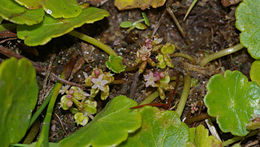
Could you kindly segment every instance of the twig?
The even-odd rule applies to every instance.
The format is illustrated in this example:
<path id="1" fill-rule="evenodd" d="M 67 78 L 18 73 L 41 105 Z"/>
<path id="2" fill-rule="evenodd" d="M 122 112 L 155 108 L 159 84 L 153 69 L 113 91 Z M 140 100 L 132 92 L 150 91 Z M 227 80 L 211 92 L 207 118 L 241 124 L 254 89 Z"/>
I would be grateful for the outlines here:
<path id="1" fill-rule="evenodd" d="M 50 59 L 50 62 L 47 69 L 46 75 L 43 82 L 43 87 L 41 91 L 40 92 L 39 98 L 38 102 L 39 100 L 38 104 L 41 104 L 44 99 L 46 91 L 47 87 L 46 89 L 48 80 L 50 74 L 52 65 L 54 60 L 56 56 L 57 55 L 53 54 Z"/>
<path id="2" fill-rule="evenodd" d="M 72 82 L 65 80 L 58 76 L 53 73 L 51 73 L 52 78 L 53 77 L 58 81 L 64 84 L 70 85 L 73 86 L 79 87 L 83 89 L 87 88 L 83 85 Z"/>
<path id="3" fill-rule="evenodd" d="M 14 57 L 18 59 L 25 58 L 25 57 L 22 56 L 13 52 L 6 48 L 2 46 L 0 46 L 0 53 L 8 57 Z M 46 68 L 32 61 L 27 58 L 25 59 L 27 59 L 32 62 L 33 66 L 35 67 L 36 71 L 41 72 L 45 71 L 46 69 Z"/>
<path id="4" fill-rule="evenodd" d="M 159 28 L 164 17 L 166 13 L 166 10 L 164 10 L 164 11 L 160 18 L 158 22 L 154 28 L 152 35 L 152 37 L 153 37 Z"/>
<path id="5" fill-rule="evenodd" d="M 203 113 L 197 116 L 194 116 L 189 119 L 186 119 L 185 122 L 188 126 L 189 125 L 195 122 L 198 122 L 203 120 L 209 118 L 209 115 L 207 113 Z"/>
<path id="6" fill-rule="evenodd" d="M 0 40 L 0 44 L 2 44 L 7 41 L 14 40 L 18 39 L 16 38 L 9 38 L 5 39 L 1 41 Z"/>
<path id="7" fill-rule="evenodd" d="M 133 98 L 136 91 L 137 84 L 139 77 L 140 74 L 138 70 L 135 74 L 133 82 L 131 86 L 130 92 L 130 96 L 128 97 Z"/>
<path id="8" fill-rule="evenodd" d="M 58 119 L 61 125 L 64 132 L 65 132 L 66 136 L 68 135 L 61 120 L 59 116 L 55 113 L 54 112 L 55 115 Z"/>
<path id="9" fill-rule="evenodd" d="M 178 19 L 176 17 L 173 12 L 170 8 L 171 7 L 167 7 L 166 9 L 168 13 L 169 13 L 177 27 L 182 36 L 187 44 L 190 44 L 189 40 L 186 38 L 186 35 L 181 26 L 179 23 Z"/>
<path id="10" fill-rule="evenodd" d="M 85 89 L 85 86 L 83 85 L 68 81 L 61 78 L 55 74 L 51 72 L 50 75 L 52 77 L 58 81 L 64 84 L 75 86 Z M 18 59 L 25 58 L 25 57 L 15 53 L 1 46 L 0 47 L 0 53 L 1 53 L 6 56 L 9 57 L 14 57 Z M 47 72 L 46 67 L 40 65 L 35 62 L 32 61 L 28 59 L 30 61 L 31 61 L 35 68 L 37 72 L 41 73 L 42 75 L 42 72 L 46 72 L 46 70 Z"/>

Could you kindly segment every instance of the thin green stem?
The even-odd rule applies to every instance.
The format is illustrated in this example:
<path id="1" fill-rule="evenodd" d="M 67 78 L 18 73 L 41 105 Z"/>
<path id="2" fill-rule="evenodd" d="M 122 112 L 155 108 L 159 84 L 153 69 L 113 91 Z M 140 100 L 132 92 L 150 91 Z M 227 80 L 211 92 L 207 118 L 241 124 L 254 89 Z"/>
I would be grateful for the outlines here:
<path id="1" fill-rule="evenodd" d="M 181 118 L 181 116 L 183 111 L 188 97 L 191 85 L 191 78 L 189 74 L 185 75 L 184 76 L 184 85 L 182 93 L 179 104 L 178 104 L 176 112 L 178 113 Z"/>
<path id="2" fill-rule="evenodd" d="M 218 52 L 212 54 L 202 59 L 199 64 L 201 65 L 199 66 L 204 66 L 211 61 L 224 56 L 231 54 L 240 50 L 244 48 L 243 47 L 241 44 L 238 44 L 234 46 L 226 49 L 224 49 Z"/>
<path id="3" fill-rule="evenodd" d="M 157 90 L 151 94 L 146 98 L 145 97 L 144 101 L 141 102 L 140 105 L 148 104 L 152 102 L 159 96 L 159 92 Z"/>
<path id="4" fill-rule="evenodd" d="M 199 0 L 193 0 L 192 4 L 190 6 L 187 11 L 183 20 L 184 21 L 185 21 L 187 17 L 190 13 L 193 8 L 197 2 Z"/>
<path id="5" fill-rule="evenodd" d="M 72 97 L 73 104 L 74 103 L 77 107 L 78 109 L 82 109 L 84 107 L 82 105 L 76 98 Z"/>
<path id="6" fill-rule="evenodd" d="M 75 31 L 72 31 L 69 33 L 70 35 L 80 39 L 89 43 L 93 45 L 98 47 L 110 55 L 114 55 L 117 56 L 117 53 L 111 48 L 107 45 L 106 45 L 98 40 L 82 33 L 78 32 L 74 30 Z"/>
<path id="7" fill-rule="evenodd" d="M 181 53 L 175 53 L 170 56 L 172 57 L 181 57 L 185 58 L 189 60 L 193 63 L 195 64 L 196 62 L 196 60 L 191 56 L 187 54 Z"/>
<path id="8" fill-rule="evenodd" d="M 253 130 L 255 131 L 250 132 L 248 135 L 243 137 L 239 136 L 234 137 L 225 141 L 224 141 L 222 145 L 224 146 L 228 146 L 243 139 L 256 135 L 258 132 L 258 130 Z"/>

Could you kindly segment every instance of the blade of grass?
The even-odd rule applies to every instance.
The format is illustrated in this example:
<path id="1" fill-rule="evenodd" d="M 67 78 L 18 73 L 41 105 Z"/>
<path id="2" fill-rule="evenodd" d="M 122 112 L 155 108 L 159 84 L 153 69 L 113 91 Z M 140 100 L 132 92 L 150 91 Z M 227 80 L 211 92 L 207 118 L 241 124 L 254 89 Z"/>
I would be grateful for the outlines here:
<path id="1" fill-rule="evenodd" d="M 53 89 L 53 92 L 51 96 L 50 103 L 49 103 L 45 118 L 43 123 L 42 130 L 40 134 L 40 136 L 37 142 L 36 147 L 42 147 L 40 146 L 47 147 L 49 146 L 48 138 L 49 134 L 50 123 L 52 115 L 53 110 L 56 100 L 57 97 L 62 86 L 62 84 L 60 83 L 56 83 Z M 64 74 L 62 74 L 61 77 L 62 79 L 64 76 Z"/>
<path id="2" fill-rule="evenodd" d="M 184 21 L 185 21 L 187 17 L 190 13 L 193 8 L 196 4 L 198 0 L 193 0 L 192 4 L 190 6 L 187 11 L 183 20 Z"/>
<path id="3" fill-rule="evenodd" d="M 50 123 L 54 106 L 58 95 L 60 90 L 62 86 L 62 83 L 58 82 L 57 82 L 54 87 L 53 90 L 49 104 L 47 109 L 46 116 L 45 116 L 41 131 L 40 136 L 36 144 L 36 147 L 48 147 L 49 145 L 48 137 L 49 135 Z M 70 60 L 66 65 L 60 77 L 63 79 L 68 79 L 75 64 L 76 60 L 76 56 L 77 55 L 73 54 L 71 59 Z"/>

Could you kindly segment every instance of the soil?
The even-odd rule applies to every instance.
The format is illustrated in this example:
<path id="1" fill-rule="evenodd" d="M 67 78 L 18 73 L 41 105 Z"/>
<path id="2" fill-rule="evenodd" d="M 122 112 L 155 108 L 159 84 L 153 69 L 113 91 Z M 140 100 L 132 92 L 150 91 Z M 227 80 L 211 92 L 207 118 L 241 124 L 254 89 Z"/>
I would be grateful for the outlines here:
<path id="1" fill-rule="evenodd" d="M 120 28 L 120 22 L 128 20 L 133 22 L 142 18 L 140 9 L 120 11 L 115 7 L 112 0 L 105 1 L 99 0 L 91 3 L 110 12 L 110 17 L 90 25 L 85 25 L 77 30 L 100 40 L 114 49 L 118 54 L 124 58 L 124 63 L 129 66 L 135 64 L 136 51 L 144 44 L 144 40 L 151 37 L 153 33 L 163 38 L 163 43 L 170 42 L 174 43 L 176 47 L 176 51 L 190 55 L 198 61 L 208 54 L 216 52 L 239 43 L 239 32 L 235 27 L 235 10 L 237 5 L 226 7 L 222 5 L 220 0 L 200 0 L 198 2 L 185 21 L 183 21 L 184 15 L 193 0 L 180 0 L 178 1 L 168 0 L 167 4 L 173 11 L 186 34 L 185 38 L 182 37 L 172 19 L 166 11 L 166 4 L 162 7 L 154 9 L 148 9 L 144 11 L 148 16 L 151 26 L 142 31 L 135 29 L 128 34 L 125 29 Z M 20 40 L 13 40 L 5 42 L 4 46 L 38 63 L 47 67 L 51 61 L 51 56 L 56 55 L 53 64 L 52 71 L 59 75 L 65 64 L 73 54 L 78 54 L 78 60 L 81 64 L 78 65 L 78 70 L 71 76 L 70 81 L 80 84 L 84 84 L 84 80 L 83 71 L 90 74 L 92 69 L 96 67 L 103 69 L 103 71 L 108 71 L 105 64 L 109 56 L 104 52 L 91 45 L 69 36 L 65 36 L 54 39 L 46 45 L 41 47 L 25 49 Z M 222 73 L 226 70 L 238 70 L 249 77 L 250 66 L 253 60 L 245 49 L 234 54 L 223 57 L 209 63 L 203 68 L 195 64 L 184 58 L 178 57 L 173 57 L 174 68 L 170 71 L 173 75 L 190 73 L 193 78 L 198 80 L 198 84 L 191 88 L 184 112 L 181 119 L 188 120 L 195 116 L 199 116 L 207 111 L 203 103 L 203 98 L 206 93 L 206 85 L 211 75 L 218 73 Z M 59 105 L 60 97 L 58 97 L 54 110 L 53 117 L 51 122 L 50 141 L 54 142 L 58 141 L 71 134 L 81 127 L 76 125 L 74 121 L 73 116 L 69 111 L 62 110 Z M 115 79 L 123 79 L 127 81 L 122 84 L 110 86 L 110 94 L 108 100 L 102 101 L 97 98 L 99 112 L 111 98 L 120 95 L 124 95 L 129 96 L 132 84 L 136 70 L 128 72 L 124 72 L 118 75 L 115 75 Z M 138 81 L 135 94 L 131 98 L 139 102 L 145 99 L 149 92 L 156 90 L 151 88 L 146 88 L 141 74 Z M 41 89 L 42 99 L 47 95 L 54 84 L 49 78 L 43 90 L 45 76 L 38 74 L 38 84 Z M 181 84 L 177 90 L 172 105 L 172 109 L 174 109 L 179 100 L 183 88 Z M 259 135 L 242 141 L 242 145 L 245 146 L 259 139 Z M 229 134 L 222 134 L 219 130 L 222 139 L 228 139 L 233 136 Z M 189 125 L 193 127 L 203 123 L 206 126 L 203 120 Z M 195 104 L 198 110 L 192 114 L 191 108 Z M 161 101 L 158 98 L 154 101 L 165 103 L 165 101 Z M 42 115 L 39 121 L 43 120 L 44 115 Z M 191 43 L 188 45 L 185 39 Z M 3 60 L 5 56 L 0 56 Z M 148 66 L 147 69 L 153 69 Z M 171 94 L 167 93 L 167 97 Z"/>

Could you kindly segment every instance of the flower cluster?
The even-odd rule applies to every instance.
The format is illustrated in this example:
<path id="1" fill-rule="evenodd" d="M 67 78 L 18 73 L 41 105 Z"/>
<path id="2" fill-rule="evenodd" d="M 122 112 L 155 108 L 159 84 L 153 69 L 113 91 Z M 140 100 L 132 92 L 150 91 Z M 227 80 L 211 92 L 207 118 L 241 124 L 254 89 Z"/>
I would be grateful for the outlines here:
<path id="1" fill-rule="evenodd" d="M 151 72 L 151 70 L 148 74 L 144 75 L 144 78 L 146 87 L 150 87 L 149 86 L 153 87 L 157 87 L 158 89 L 159 94 L 161 99 L 165 99 L 165 94 L 164 92 L 165 90 L 168 91 L 172 89 L 173 89 L 173 85 L 170 82 L 170 78 L 167 72 Z"/>
<path id="2" fill-rule="evenodd" d="M 93 73 L 89 76 L 88 77 L 85 73 L 85 85 L 92 88 L 91 89 L 90 98 L 92 98 L 92 99 L 97 95 L 100 90 L 101 92 L 101 99 L 104 100 L 109 96 L 109 88 L 108 84 L 109 84 L 114 81 L 114 79 L 113 75 L 109 72 L 104 72 L 100 69 L 95 69 L 91 72 Z"/>
<path id="3" fill-rule="evenodd" d="M 97 104 L 97 102 L 93 100 L 89 99 L 89 94 L 85 92 L 81 89 L 77 87 L 73 86 L 70 88 L 67 86 L 65 86 L 61 91 L 62 95 L 63 93 L 67 93 L 66 94 L 62 96 L 60 103 L 62 109 L 65 110 L 70 110 L 74 115 L 75 122 L 79 125 L 83 125 L 83 126 L 87 124 L 89 120 L 89 117 L 91 117 L 91 115 L 96 113 L 97 109 L 96 110 Z"/>

